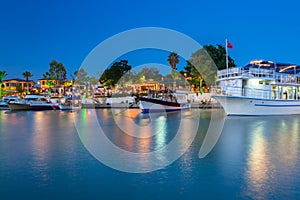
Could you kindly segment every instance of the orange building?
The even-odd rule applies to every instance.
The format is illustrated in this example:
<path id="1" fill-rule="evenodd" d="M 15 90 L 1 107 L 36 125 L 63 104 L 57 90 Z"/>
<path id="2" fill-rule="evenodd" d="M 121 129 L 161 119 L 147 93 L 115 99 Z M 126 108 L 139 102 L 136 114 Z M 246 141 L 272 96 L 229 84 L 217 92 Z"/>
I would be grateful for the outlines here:
<path id="1" fill-rule="evenodd" d="M 15 79 L 13 79 L 3 80 L 2 87 L 5 90 L 9 92 L 18 92 L 18 87 L 23 90 L 26 91 L 28 89 L 29 91 L 33 89 L 35 84 L 36 83 L 32 80 L 28 80 L 28 82 L 25 81 L 27 80 L 17 78 Z M 28 87 L 27 85 L 28 83 Z"/>
<path id="2" fill-rule="evenodd" d="M 42 90 L 45 89 L 47 89 L 55 87 L 57 83 L 56 80 L 43 79 L 39 79 L 38 82 L 38 84 Z"/>
<path id="3" fill-rule="evenodd" d="M 38 84 L 40 88 L 40 92 L 44 92 L 49 90 L 47 89 L 50 89 L 54 91 L 59 93 L 63 93 L 64 92 L 66 88 L 72 87 L 72 81 L 65 80 L 61 83 L 63 84 L 58 84 L 58 82 L 57 80 L 43 79 L 38 79 Z"/>

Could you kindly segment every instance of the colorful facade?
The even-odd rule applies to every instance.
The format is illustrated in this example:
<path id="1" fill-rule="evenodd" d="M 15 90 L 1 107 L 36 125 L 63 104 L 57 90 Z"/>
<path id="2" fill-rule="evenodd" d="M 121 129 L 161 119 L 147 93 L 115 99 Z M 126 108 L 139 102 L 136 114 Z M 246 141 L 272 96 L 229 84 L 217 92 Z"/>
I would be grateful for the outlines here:
<path id="1" fill-rule="evenodd" d="M 18 92 L 18 90 L 22 90 L 24 91 L 29 90 L 29 91 L 33 89 L 35 84 L 36 83 L 32 80 L 28 80 L 28 83 L 26 80 L 17 78 L 15 79 L 13 79 L 3 80 L 2 87 L 5 90 L 9 92 Z"/>

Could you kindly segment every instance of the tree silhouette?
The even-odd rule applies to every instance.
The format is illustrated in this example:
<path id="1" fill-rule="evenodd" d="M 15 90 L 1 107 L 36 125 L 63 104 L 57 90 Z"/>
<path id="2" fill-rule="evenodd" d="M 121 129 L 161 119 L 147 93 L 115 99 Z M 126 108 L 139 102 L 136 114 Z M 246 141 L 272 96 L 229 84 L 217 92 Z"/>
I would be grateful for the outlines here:
<path id="1" fill-rule="evenodd" d="M 27 71 L 26 71 L 22 73 L 23 77 L 26 79 L 27 91 L 28 92 L 29 91 L 28 82 L 29 78 L 33 76 L 33 74 L 31 72 Z"/>
<path id="2" fill-rule="evenodd" d="M 168 60 L 167 60 L 169 64 L 173 70 L 177 70 L 176 66 L 179 62 L 179 57 L 177 53 L 173 52 L 171 52 L 168 57 Z"/>
<path id="3" fill-rule="evenodd" d="M 49 71 L 42 75 L 46 79 L 52 80 L 56 80 L 57 84 L 61 85 L 63 81 L 66 80 L 67 72 L 64 66 L 61 62 L 57 62 L 56 60 L 52 60 L 49 64 L 50 68 Z"/>
<path id="4" fill-rule="evenodd" d="M 120 79 L 126 72 L 130 71 L 132 67 L 129 65 L 127 60 L 121 60 L 117 62 L 116 62 L 110 67 L 105 70 L 100 78 L 100 83 L 101 83 L 105 86 L 109 86 L 113 87 L 117 84 Z"/>
<path id="5" fill-rule="evenodd" d="M 7 75 L 6 71 L 0 71 L 0 99 L 2 99 L 2 82 L 3 80 Z"/>

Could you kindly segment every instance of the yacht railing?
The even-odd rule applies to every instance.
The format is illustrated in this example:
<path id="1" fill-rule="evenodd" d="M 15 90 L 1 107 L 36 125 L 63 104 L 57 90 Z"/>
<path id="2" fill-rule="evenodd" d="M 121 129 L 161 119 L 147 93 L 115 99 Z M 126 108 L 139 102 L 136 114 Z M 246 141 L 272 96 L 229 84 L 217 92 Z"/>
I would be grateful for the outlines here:
<path id="1" fill-rule="evenodd" d="M 223 89 L 219 87 L 214 87 L 216 88 L 211 88 L 211 90 L 212 94 L 217 95 L 231 96 L 244 97 L 254 98 L 267 99 L 275 99 L 276 97 L 272 90 L 261 89 L 257 89 L 244 87 L 228 87 L 225 89 Z"/>
<path id="2" fill-rule="evenodd" d="M 259 99 L 280 100 L 300 100 L 300 92 L 297 90 L 289 91 L 280 91 L 269 89 L 262 89 L 242 87 L 226 87 L 225 89 L 220 87 L 212 87 L 210 91 L 212 95 L 234 96 L 239 97 L 246 97 Z"/>
<path id="3" fill-rule="evenodd" d="M 300 84 L 300 77 L 296 74 L 283 74 L 277 73 L 275 74 L 276 78 L 275 80 L 277 84 L 278 83 L 285 83 L 296 84 Z"/>
<path id="4" fill-rule="evenodd" d="M 291 84 L 299 84 L 300 86 L 300 75 L 294 74 L 290 74 L 280 73 L 276 72 L 273 70 L 258 68 L 248 68 L 250 69 L 240 68 L 235 67 L 233 68 L 219 70 L 217 73 L 218 80 L 223 80 L 235 78 L 261 78 L 263 79 L 274 80 L 276 84 L 286 84 L 284 83 Z"/>

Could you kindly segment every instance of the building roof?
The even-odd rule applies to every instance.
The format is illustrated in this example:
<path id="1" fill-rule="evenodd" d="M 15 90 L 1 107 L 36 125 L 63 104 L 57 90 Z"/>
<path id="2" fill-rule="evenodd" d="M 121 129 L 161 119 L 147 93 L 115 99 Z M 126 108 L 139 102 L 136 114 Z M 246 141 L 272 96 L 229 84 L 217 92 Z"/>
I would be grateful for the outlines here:
<path id="1" fill-rule="evenodd" d="M 292 74 L 296 74 L 300 73 L 300 66 L 295 64 L 282 63 L 278 63 L 271 61 L 259 60 L 256 60 L 252 61 L 244 67 L 245 69 L 254 68 L 258 68 L 274 70 L 277 72 L 281 73 Z"/>
<path id="2" fill-rule="evenodd" d="M 3 82 L 6 81 L 15 81 L 22 82 L 26 82 L 26 80 L 24 79 L 16 78 L 12 78 L 14 79 L 9 79 L 3 80 Z M 28 82 L 35 82 L 32 80 L 28 80 Z"/>

